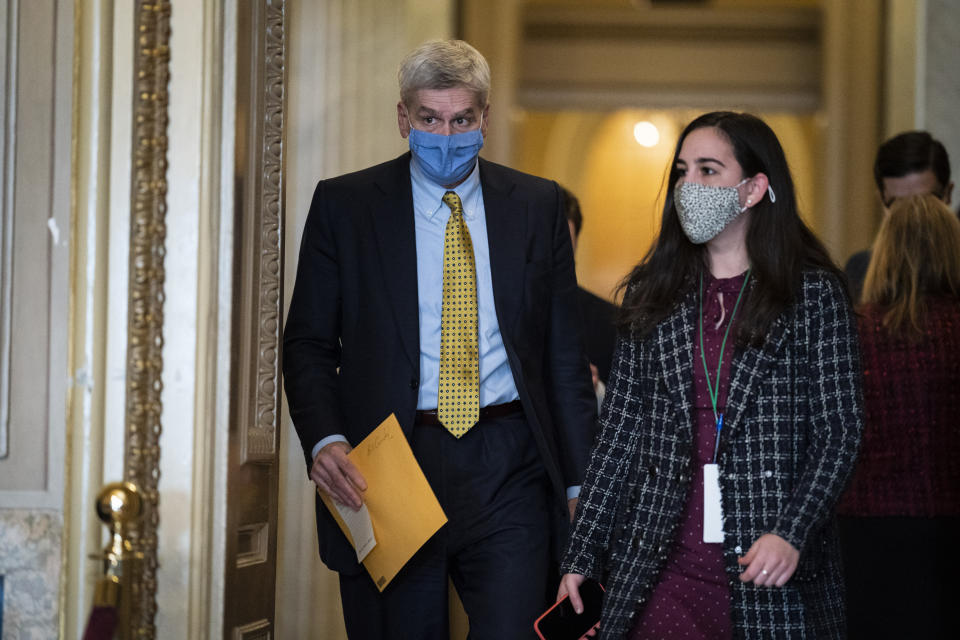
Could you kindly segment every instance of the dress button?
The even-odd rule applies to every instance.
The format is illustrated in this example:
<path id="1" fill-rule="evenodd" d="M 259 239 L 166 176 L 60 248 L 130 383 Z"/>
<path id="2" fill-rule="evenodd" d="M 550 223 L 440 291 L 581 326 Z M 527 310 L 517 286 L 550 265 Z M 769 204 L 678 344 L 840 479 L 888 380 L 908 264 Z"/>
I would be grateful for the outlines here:
<path id="1" fill-rule="evenodd" d="M 734 549 L 735 553 L 739 555 L 742 554 L 742 547 L 739 545 L 737 545 Z"/>
<path id="2" fill-rule="evenodd" d="M 649 471 L 650 477 L 654 477 L 658 474 L 659 470 L 657 466 L 653 464 L 652 464 L 650 465 L 649 466 Z"/>
<path id="3" fill-rule="evenodd" d="M 767 470 L 764 472 L 764 476 L 767 478 L 769 478 L 773 476 L 773 472 L 771 470 Z"/>
<path id="4" fill-rule="evenodd" d="M 409 384 L 411 389 L 417 389 L 419 385 L 419 381 L 416 379 L 411 379 Z"/>
<path id="5" fill-rule="evenodd" d="M 683 473 L 679 473 L 677 479 L 678 483 L 683 484 L 687 481 L 687 475 Z"/>

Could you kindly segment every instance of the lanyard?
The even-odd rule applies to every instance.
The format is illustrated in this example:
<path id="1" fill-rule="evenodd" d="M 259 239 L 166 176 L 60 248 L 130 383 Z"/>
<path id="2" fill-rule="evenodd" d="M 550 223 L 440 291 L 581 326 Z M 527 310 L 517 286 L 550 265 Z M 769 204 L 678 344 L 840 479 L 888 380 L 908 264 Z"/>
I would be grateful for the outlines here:
<path id="1" fill-rule="evenodd" d="M 703 275 L 701 269 L 699 284 L 699 334 L 702 360 L 710 399 L 716 423 L 716 437 L 713 460 L 716 464 L 720 433 L 722 429 L 724 417 L 722 413 L 718 413 L 718 399 L 723 358 L 726 342 L 750 275 L 750 269 L 748 269 L 726 328 L 721 346 L 716 373 L 716 384 L 711 386 L 711 378 L 705 354 L 703 326 Z"/>

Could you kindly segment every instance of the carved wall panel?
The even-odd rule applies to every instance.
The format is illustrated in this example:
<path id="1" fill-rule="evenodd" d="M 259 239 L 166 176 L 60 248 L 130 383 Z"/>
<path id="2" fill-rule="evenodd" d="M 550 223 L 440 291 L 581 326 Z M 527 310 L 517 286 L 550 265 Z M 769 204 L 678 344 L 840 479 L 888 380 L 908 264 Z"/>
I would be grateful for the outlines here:
<path id="1" fill-rule="evenodd" d="M 226 590 L 224 597 L 224 636 L 231 638 L 270 638 L 274 635 L 279 463 L 278 457 L 280 400 L 280 335 L 282 327 L 284 143 L 286 84 L 285 2 L 281 0 L 256 0 L 237 13 L 236 117 L 234 173 L 234 223 L 237 236 L 235 266 L 231 416 L 227 477 Z"/>

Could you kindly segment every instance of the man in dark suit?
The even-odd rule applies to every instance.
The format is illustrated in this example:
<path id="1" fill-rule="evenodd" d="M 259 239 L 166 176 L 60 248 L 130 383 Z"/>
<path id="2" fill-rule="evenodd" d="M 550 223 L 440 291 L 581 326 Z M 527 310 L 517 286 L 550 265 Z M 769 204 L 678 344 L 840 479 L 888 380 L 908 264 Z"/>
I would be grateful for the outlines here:
<path id="1" fill-rule="evenodd" d="M 447 581 L 452 578 L 469 618 L 472 638 L 531 638 L 533 621 L 553 597 L 547 591 L 549 562 L 562 550 L 592 438 L 596 413 L 578 315 L 572 252 L 557 184 L 478 159 L 488 121 L 489 68 L 481 55 L 464 41 L 440 41 L 423 44 L 400 63 L 399 133 L 410 140 L 411 152 L 389 162 L 318 183 L 303 233 L 297 275 L 284 335 L 284 376 L 290 413 L 300 438 L 310 476 L 319 489 L 343 504 L 359 508 L 366 485 L 345 454 L 391 413 L 395 414 L 449 520 L 380 594 L 326 508 L 317 500 L 317 524 L 321 558 L 338 573 L 347 631 L 351 638 L 447 638 Z"/>
<path id="2" fill-rule="evenodd" d="M 925 131 L 909 131 L 897 135 L 884 142 L 878 149 L 874 167 L 874 176 L 885 214 L 896 199 L 915 195 L 934 194 L 949 206 L 953 187 L 949 159 L 944 145 Z M 852 255 L 844 267 L 854 301 L 859 302 L 871 254 L 870 250 L 863 250 Z"/>

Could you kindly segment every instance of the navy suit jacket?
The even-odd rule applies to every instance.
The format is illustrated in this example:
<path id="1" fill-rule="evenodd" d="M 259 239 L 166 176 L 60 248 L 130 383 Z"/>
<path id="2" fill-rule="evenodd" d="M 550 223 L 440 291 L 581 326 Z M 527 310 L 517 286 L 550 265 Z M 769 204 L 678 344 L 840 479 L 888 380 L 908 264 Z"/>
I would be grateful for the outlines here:
<path id="1" fill-rule="evenodd" d="M 301 441 L 308 470 L 312 463 L 311 450 L 323 437 L 340 433 L 355 446 L 392 412 L 409 438 L 413 428 L 419 387 L 419 326 L 414 215 L 408 154 L 365 170 L 319 182 L 303 232 L 296 280 L 284 333 L 283 368 L 290 414 Z M 596 408 L 581 334 L 572 251 L 557 184 L 480 159 L 480 176 L 485 209 L 496 314 L 517 390 L 555 496 L 555 544 L 561 549 L 566 533 L 565 487 L 581 483 L 594 431 Z M 359 572 L 355 553 L 321 502 L 317 500 L 317 522 L 321 557 L 334 571 Z"/>

